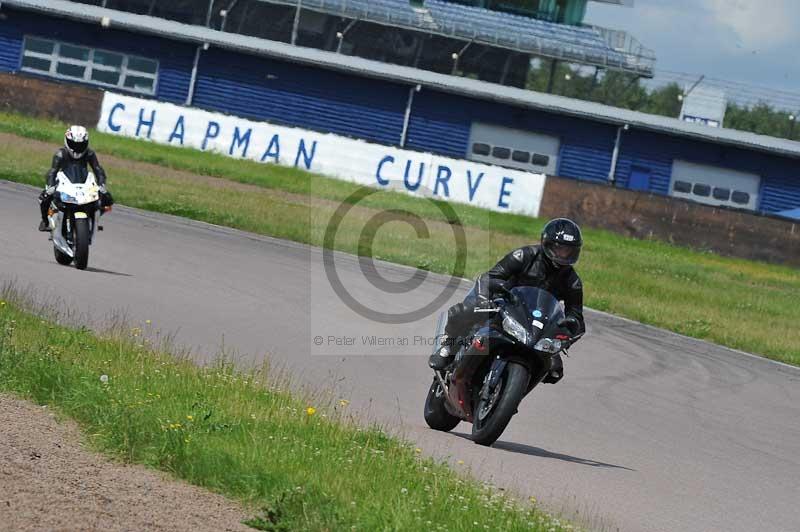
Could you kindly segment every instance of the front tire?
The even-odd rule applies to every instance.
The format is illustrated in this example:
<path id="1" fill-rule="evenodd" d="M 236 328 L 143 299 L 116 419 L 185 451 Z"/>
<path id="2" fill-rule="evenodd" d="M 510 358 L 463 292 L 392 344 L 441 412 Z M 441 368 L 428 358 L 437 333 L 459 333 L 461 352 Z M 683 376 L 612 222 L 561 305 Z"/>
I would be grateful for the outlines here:
<path id="1" fill-rule="evenodd" d="M 73 258 L 68 255 L 60 251 L 58 248 L 54 247 L 54 253 L 55 259 L 59 264 L 67 266 L 72 263 Z"/>
<path id="2" fill-rule="evenodd" d="M 84 219 L 75 219 L 75 231 L 74 235 L 75 247 L 75 264 L 77 269 L 84 270 L 88 267 L 89 249 L 89 220 L 84 218 Z"/>
<path id="3" fill-rule="evenodd" d="M 493 404 L 490 403 L 493 395 L 490 390 L 489 402 L 479 398 L 476 405 L 472 433 L 472 440 L 479 445 L 490 446 L 499 438 L 507 426 L 525 395 L 530 377 L 529 372 L 523 365 L 509 362 L 504 370 L 503 374 L 495 389 L 497 394 Z M 483 418 L 480 412 L 486 410 Z"/>
<path id="4" fill-rule="evenodd" d="M 434 378 L 433 382 L 428 392 L 425 403 L 424 410 L 424 414 L 425 420 L 429 427 L 435 430 L 447 432 L 451 430 L 457 426 L 461 420 L 447 411 L 445 407 L 446 396 L 438 379 Z"/>

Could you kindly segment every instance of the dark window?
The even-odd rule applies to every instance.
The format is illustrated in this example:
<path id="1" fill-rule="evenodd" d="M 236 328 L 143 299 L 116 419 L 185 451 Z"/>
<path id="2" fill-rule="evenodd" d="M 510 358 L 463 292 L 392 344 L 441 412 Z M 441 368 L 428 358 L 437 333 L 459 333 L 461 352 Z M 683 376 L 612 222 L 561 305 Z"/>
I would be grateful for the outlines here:
<path id="1" fill-rule="evenodd" d="M 125 80 L 124 85 L 128 88 L 144 91 L 152 91 L 153 87 L 154 80 L 151 78 L 147 78 L 145 77 L 128 75 Z"/>
<path id="2" fill-rule="evenodd" d="M 115 86 L 119 84 L 120 73 L 116 71 L 94 70 L 92 72 L 91 79 L 96 82 L 109 84 Z"/>
<path id="3" fill-rule="evenodd" d="M 119 54 L 97 50 L 94 55 L 93 61 L 95 65 L 99 65 L 116 68 L 120 68 L 122 64 L 123 60 L 123 56 Z"/>
<path id="4" fill-rule="evenodd" d="M 75 46 L 64 44 L 62 44 L 59 53 L 60 57 L 78 60 L 83 61 L 87 61 L 89 58 L 89 49 L 87 48 Z"/>
<path id="5" fill-rule="evenodd" d="M 23 58 L 22 67 L 45 72 L 49 72 L 51 65 L 51 59 L 43 59 L 38 57 L 26 56 Z"/>
<path id="6" fill-rule="evenodd" d="M 53 53 L 54 46 L 54 42 L 41 39 L 33 38 L 28 37 L 25 42 L 25 50 L 28 51 L 50 55 Z"/>
<path id="7" fill-rule="evenodd" d="M 705 197 L 709 197 L 711 193 L 711 186 L 699 183 L 694 185 L 693 189 L 693 193 L 698 196 Z"/>
<path id="8" fill-rule="evenodd" d="M 529 152 L 518 150 L 514 150 L 512 154 L 512 160 L 516 162 L 523 163 L 529 163 L 531 156 Z"/>
<path id="9" fill-rule="evenodd" d="M 731 193 L 729 189 L 725 188 L 720 188 L 718 187 L 713 189 L 713 198 L 717 200 L 728 201 L 730 198 Z"/>
<path id="10" fill-rule="evenodd" d="M 750 195 L 747 193 L 739 191 L 734 191 L 731 196 L 731 200 L 735 203 L 743 205 L 749 204 L 750 200 Z"/>
<path id="11" fill-rule="evenodd" d="M 483 143 L 474 143 L 472 150 L 474 154 L 482 156 L 489 156 L 491 152 L 491 146 L 487 144 Z"/>
<path id="12" fill-rule="evenodd" d="M 550 160 L 549 156 L 540 154 L 533 154 L 531 160 L 531 164 L 535 166 L 539 166 L 544 167 L 548 166 Z"/>
<path id="13" fill-rule="evenodd" d="M 129 57 L 127 68 L 130 70 L 134 70 L 138 72 L 151 74 L 155 74 L 157 71 L 157 62 L 147 59 L 136 57 Z"/>
<path id="14" fill-rule="evenodd" d="M 65 63 L 59 63 L 56 68 L 56 72 L 60 75 L 73 78 L 83 79 L 86 67 L 81 65 L 76 65 Z"/>
<path id="15" fill-rule="evenodd" d="M 50 75 L 54 77 L 81 80 L 105 86 L 120 87 L 149 94 L 154 94 L 158 72 L 158 62 L 150 59 L 44 39 L 37 37 L 25 36 L 22 64 L 24 70 Z"/>
<path id="16" fill-rule="evenodd" d="M 691 193 L 692 188 L 692 184 L 688 182 L 682 181 L 675 181 L 673 185 L 673 191 L 681 193 Z"/>
<path id="17" fill-rule="evenodd" d="M 492 157 L 499 159 L 509 159 L 511 156 L 511 150 L 507 148 L 499 147 L 494 147 L 492 151 Z"/>

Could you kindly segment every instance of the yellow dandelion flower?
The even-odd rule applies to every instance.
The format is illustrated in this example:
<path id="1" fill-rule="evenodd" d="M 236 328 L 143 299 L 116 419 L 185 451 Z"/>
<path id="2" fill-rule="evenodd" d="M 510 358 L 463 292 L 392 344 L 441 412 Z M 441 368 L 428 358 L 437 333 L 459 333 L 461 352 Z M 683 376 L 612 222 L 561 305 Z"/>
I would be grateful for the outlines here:
<path id="1" fill-rule="evenodd" d="M 459 465 L 463 465 L 465 462 L 462 460 L 458 460 L 457 463 Z"/>
<path id="2" fill-rule="evenodd" d="M 343 399 L 339 401 L 340 406 L 344 407 L 348 406 L 350 402 L 347 400 Z"/>
<path id="3" fill-rule="evenodd" d="M 316 412 L 316 410 L 313 406 L 309 406 L 306 410 L 306 414 L 309 416 L 313 416 Z"/>
<path id="4" fill-rule="evenodd" d="M 188 415 L 186 416 L 187 420 L 191 421 L 193 420 L 193 416 L 192 415 Z"/>
<path id="5" fill-rule="evenodd" d="M 418 454 L 422 452 L 422 449 L 421 448 L 417 448 L 416 447 L 415 452 Z"/>

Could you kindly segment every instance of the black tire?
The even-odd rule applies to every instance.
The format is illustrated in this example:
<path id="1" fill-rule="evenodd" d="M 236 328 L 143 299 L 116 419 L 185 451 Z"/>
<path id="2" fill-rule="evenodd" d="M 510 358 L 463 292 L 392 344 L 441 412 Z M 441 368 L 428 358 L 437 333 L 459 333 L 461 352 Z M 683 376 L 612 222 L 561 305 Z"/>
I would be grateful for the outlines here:
<path id="1" fill-rule="evenodd" d="M 74 227 L 74 240 L 75 244 L 74 248 L 75 252 L 75 265 L 77 269 L 84 270 L 87 268 L 89 255 L 89 220 L 84 218 L 85 219 L 76 219 Z"/>
<path id="2" fill-rule="evenodd" d="M 55 260 L 60 264 L 65 266 L 71 264 L 73 258 L 68 255 L 60 251 L 58 248 L 54 247 L 54 252 Z"/>
<path id="3" fill-rule="evenodd" d="M 529 371 L 523 366 L 510 361 L 506 366 L 501 380 L 498 384 L 501 388 L 495 404 L 483 420 L 479 415 L 484 405 L 484 400 L 477 400 L 474 412 L 474 418 L 472 430 L 472 438 L 475 443 L 486 446 L 492 445 L 501 435 L 516 412 L 519 405 L 526 393 L 530 377 Z"/>
<path id="4" fill-rule="evenodd" d="M 429 427 L 435 430 L 447 432 L 456 427 L 461 421 L 458 417 L 454 416 L 447 411 L 445 407 L 445 397 L 444 392 L 438 380 L 434 378 L 433 382 L 428 392 L 425 403 L 424 410 L 424 418 Z"/>

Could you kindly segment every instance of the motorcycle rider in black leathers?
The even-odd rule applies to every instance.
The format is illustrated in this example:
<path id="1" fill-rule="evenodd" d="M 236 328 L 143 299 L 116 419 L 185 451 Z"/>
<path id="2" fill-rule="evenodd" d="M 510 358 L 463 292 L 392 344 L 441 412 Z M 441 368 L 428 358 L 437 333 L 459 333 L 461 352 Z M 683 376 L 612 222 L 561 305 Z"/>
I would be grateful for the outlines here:
<path id="1" fill-rule="evenodd" d="M 99 163 L 95 152 L 89 148 L 89 137 L 88 132 L 83 126 L 72 126 L 65 132 L 65 142 L 64 147 L 57 150 L 53 157 L 51 167 L 46 174 L 46 187 L 39 197 L 40 202 L 41 220 L 39 230 L 45 232 L 50 230 L 48 219 L 48 212 L 55 192 L 56 176 L 62 171 L 71 178 L 75 175 L 85 175 L 87 167 L 91 168 L 100 189 L 101 206 L 107 208 L 114 204 L 111 194 L 106 190 L 106 175 Z"/>
<path id="2" fill-rule="evenodd" d="M 582 244 L 581 229 L 573 222 L 563 217 L 549 221 L 542 232 L 540 245 L 532 245 L 518 249 L 507 255 L 487 272 L 481 275 L 463 303 L 456 304 L 449 309 L 441 347 L 430 356 L 429 365 L 436 370 L 446 369 L 451 362 L 450 355 L 457 352 L 458 340 L 473 326 L 484 319 L 480 313 L 474 313 L 475 308 L 492 308 L 492 298 L 500 287 L 509 290 L 516 286 L 532 286 L 546 290 L 564 303 L 566 318 L 562 323 L 573 338 L 582 336 L 585 331 L 583 311 L 583 286 L 580 278 L 573 268 L 579 257 Z M 543 383 L 557 383 L 563 376 L 563 362 L 559 354 L 553 357 L 553 367 Z"/>

